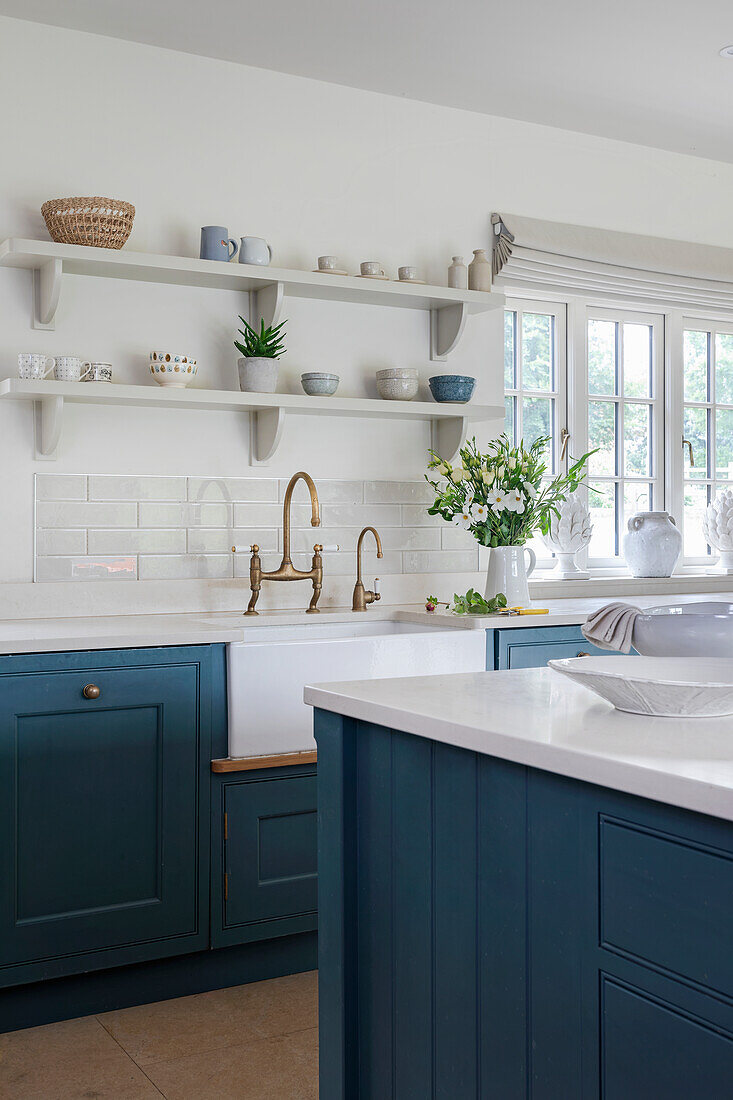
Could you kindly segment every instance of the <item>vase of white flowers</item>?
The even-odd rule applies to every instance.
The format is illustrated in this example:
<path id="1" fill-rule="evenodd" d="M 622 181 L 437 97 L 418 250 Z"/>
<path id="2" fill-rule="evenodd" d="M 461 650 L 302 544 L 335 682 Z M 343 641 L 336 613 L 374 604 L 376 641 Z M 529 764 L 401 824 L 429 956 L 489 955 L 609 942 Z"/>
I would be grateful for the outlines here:
<path id="1" fill-rule="evenodd" d="M 475 438 L 459 450 L 460 464 L 452 465 L 431 450 L 430 473 L 425 475 L 437 496 L 428 512 L 470 532 L 479 543 L 491 549 L 487 577 L 486 598 L 490 599 L 503 591 L 509 606 L 529 606 L 527 578 L 536 564 L 534 552 L 524 544 L 537 533 L 547 534 L 552 516 L 558 514 L 558 505 L 574 492 L 585 477 L 589 452 L 570 464 L 567 472 L 548 481 L 545 457 L 549 441 L 548 437 L 540 437 L 526 449 L 523 442 L 515 446 L 505 434 L 490 443 L 486 454 L 479 451 Z"/>

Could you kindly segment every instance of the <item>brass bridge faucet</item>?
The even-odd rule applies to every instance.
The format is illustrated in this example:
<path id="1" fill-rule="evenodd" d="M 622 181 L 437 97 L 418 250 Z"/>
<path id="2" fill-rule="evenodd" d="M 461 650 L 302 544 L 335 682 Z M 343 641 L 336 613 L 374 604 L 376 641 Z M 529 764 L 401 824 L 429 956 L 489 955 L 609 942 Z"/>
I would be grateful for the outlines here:
<path id="1" fill-rule="evenodd" d="M 321 553 L 323 546 L 319 544 L 314 544 L 311 570 L 306 572 L 295 568 L 292 563 L 290 553 L 290 517 L 291 501 L 295 484 L 302 479 L 309 488 L 312 507 L 311 525 L 316 528 L 321 524 L 319 502 L 315 485 L 311 477 L 302 471 L 293 475 L 286 489 L 283 508 L 283 555 L 281 563 L 277 570 L 266 572 L 262 571 L 258 545 L 251 545 L 250 578 L 251 596 L 245 616 L 253 616 L 258 614 L 255 608 L 261 588 L 261 580 L 288 581 L 311 579 L 313 586 L 313 594 L 306 613 L 319 613 L 317 604 L 322 589 L 323 569 Z M 231 547 L 235 552 L 238 547 Z"/>
<path id="2" fill-rule="evenodd" d="M 358 539 L 356 552 L 357 562 L 357 576 L 352 599 L 352 611 L 366 611 L 367 605 L 382 599 L 379 590 L 379 577 L 375 578 L 374 590 L 365 590 L 362 580 L 361 554 L 363 540 L 367 532 L 371 532 L 375 538 L 377 546 L 377 557 L 381 559 L 383 555 L 380 537 L 376 529 L 372 526 L 367 526 L 361 532 Z"/>

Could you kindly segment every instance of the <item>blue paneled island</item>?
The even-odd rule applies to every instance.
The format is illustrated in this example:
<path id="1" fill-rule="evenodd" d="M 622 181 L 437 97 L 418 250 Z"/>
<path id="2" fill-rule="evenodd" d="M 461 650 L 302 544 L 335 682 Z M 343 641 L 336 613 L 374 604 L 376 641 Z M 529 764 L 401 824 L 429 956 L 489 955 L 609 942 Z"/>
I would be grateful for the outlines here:
<path id="1" fill-rule="evenodd" d="M 308 687 L 305 700 L 315 707 L 318 748 L 321 1100 L 422 1100 L 431 1097 L 453 1100 L 724 1100 L 733 1094 L 733 720 L 675 720 L 624 715 L 546 668 Z"/>

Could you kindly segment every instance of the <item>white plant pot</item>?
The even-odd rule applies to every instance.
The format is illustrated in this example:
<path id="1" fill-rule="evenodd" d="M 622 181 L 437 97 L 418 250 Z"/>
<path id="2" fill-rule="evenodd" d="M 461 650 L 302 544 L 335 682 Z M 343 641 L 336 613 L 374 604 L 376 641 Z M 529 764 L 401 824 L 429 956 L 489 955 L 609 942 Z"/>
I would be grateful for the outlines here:
<path id="1" fill-rule="evenodd" d="M 535 567 L 536 557 L 532 549 L 525 546 L 504 546 L 490 549 L 485 596 L 487 601 L 502 593 L 506 596 L 508 606 L 530 607 L 528 579 Z M 529 567 L 527 567 L 526 555 L 529 555 Z"/>
<path id="2" fill-rule="evenodd" d="M 240 357 L 238 361 L 239 384 L 241 392 L 275 393 L 277 388 L 278 372 L 278 359 L 266 357 Z"/>

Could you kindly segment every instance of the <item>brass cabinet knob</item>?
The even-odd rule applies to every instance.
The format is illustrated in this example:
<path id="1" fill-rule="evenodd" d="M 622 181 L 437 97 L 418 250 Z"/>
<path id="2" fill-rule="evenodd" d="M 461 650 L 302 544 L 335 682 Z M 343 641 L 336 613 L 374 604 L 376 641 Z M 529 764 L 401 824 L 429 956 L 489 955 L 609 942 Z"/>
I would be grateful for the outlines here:
<path id="1" fill-rule="evenodd" d="M 90 683 L 85 686 L 82 693 L 85 698 L 90 699 L 98 699 L 101 693 L 98 686 Z"/>
<path id="2" fill-rule="evenodd" d="M 586 657 L 591 655 L 588 652 L 584 651 L 580 651 L 575 655 L 578 657 Z"/>

